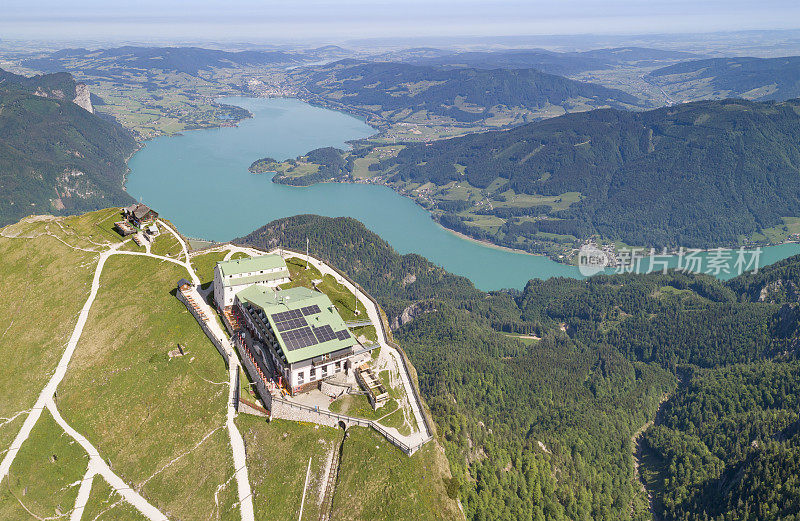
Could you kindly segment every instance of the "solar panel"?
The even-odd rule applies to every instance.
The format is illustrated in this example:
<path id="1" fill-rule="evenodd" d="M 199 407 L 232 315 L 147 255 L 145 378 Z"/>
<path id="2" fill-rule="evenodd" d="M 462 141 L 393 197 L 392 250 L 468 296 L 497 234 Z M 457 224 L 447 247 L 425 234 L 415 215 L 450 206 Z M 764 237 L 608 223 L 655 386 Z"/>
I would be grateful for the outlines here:
<path id="1" fill-rule="evenodd" d="M 313 331 L 319 343 L 326 342 L 332 340 L 336 337 L 332 329 L 329 325 L 325 325 L 318 328 L 314 326 Z"/>
<path id="2" fill-rule="evenodd" d="M 303 314 L 300 310 L 288 310 L 283 312 L 273 314 L 272 317 L 275 322 L 281 322 L 304 317 Z"/>
<path id="3" fill-rule="evenodd" d="M 300 310 L 304 316 L 306 316 L 320 313 L 321 311 L 318 305 L 311 305 L 313 306 L 308 306 L 303 308 Z"/>
<path id="4" fill-rule="evenodd" d="M 298 310 L 289 311 L 273 314 L 272 317 L 279 332 L 281 332 L 299 328 L 308 325 L 305 319 Z M 292 312 L 297 311 L 297 314 Z"/>
<path id="5" fill-rule="evenodd" d="M 288 350 L 291 351 L 312 345 L 317 343 L 313 333 L 310 327 L 306 326 L 301 328 L 292 330 L 282 333 L 282 337 Z"/>
<path id="6" fill-rule="evenodd" d="M 336 338 L 339 340 L 346 340 L 350 338 L 350 334 L 348 330 L 343 330 L 336 332 Z"/>

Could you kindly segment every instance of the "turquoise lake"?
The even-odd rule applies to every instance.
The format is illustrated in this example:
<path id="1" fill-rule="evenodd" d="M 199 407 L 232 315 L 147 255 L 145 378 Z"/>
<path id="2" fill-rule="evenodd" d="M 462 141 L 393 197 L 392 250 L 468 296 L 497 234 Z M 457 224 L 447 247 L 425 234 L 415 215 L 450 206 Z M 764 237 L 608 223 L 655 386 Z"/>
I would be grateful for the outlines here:
<path id="1" fill-rule="evenodd" d="M 262 99 L 231 97 L 220 101 L 247 108 L 254 116 L 233 127 L 198 130 L 175 136 L 154 138 L 129 161 L 130 173 L 125 187 L 133 197 L 151 206 L 173 222 L 187 236 L 215 241 L 224 241 L 245 235 L 274 219 L 304 213 L 357 218 L 401 253 L 419 253 L 453 273 L 467 276 L 481 289 L 522 288 L 529 279 L 559 276 L 581 277 L 578 268 L 554 262 L 547 257 L 522 254 L 485 246 L 459 237 L 441 227 L 416 203 L 383 186 L 354 184 L 321 184 L 301 188 L 272 183 L 269 175 L 251 175 L 247 169 L 254 160 L 267 156 L 282 160 L 296 157 L 316 148 L 328 146 L 347 148 L 346 142 L 373 134 L 374 130 L 363 122 L 346 114 L 316 107 L 295 99 Z M 764 248 L 760 264 L 764 265 L 800 253 L 800 244 L 787 244 Z"/>

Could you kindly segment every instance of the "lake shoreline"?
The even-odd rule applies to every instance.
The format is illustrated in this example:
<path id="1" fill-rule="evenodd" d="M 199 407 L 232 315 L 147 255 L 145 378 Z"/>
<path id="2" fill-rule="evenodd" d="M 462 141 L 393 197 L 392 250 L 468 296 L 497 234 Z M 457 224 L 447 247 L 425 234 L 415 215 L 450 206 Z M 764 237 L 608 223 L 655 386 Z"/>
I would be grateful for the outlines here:
<path id="1" fill-rule="evenodd" d="M 349 142 L 375 133 L 375 129 L 345 113 L 313 106 L 298 99 L 237 97 L 220 100 L 246 109 L 254 115 L 233 127 L 207 128 L 207 132 L 185 132 L 177 139 L 151 139 L 130 158 L 125 188 L 133 199 L 142 201 L 169 218 L 189 236 L 214 242 L 222 242 L 243 236 L 274 220 L 301 214 L 313 214 L 331 217 L 347 216 L 359 220 L 401 254 L 419 254 L 450 272 L 468 278 L 480 289 L 486 291 L 524 287 L 529 280 L 556 277 L 584 278 L 574 264 L 568 264 L 572 248 L 563 251 L 567 258 L 553 258 L 552 254 L 526 251 L 476 238 L 446 227 L 413 197 L 382 183 L 358 183 L 324 182 L 298 188 L 250 173 L 249 168 L 254 159 L 270 157 L 283 161 L 326 146 L 346 148 Z M 800 252 L 797 245 L 766 249 L 761 259 L 762 266 Z M 672 258 L 670 267 L 677 266 L 678 258 Z"/>

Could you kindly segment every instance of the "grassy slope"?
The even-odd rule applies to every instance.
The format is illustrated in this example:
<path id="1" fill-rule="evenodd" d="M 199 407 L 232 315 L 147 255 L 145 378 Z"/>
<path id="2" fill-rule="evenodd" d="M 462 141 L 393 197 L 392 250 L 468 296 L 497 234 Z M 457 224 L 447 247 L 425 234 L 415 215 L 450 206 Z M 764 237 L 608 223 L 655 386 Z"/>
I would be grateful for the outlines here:
<path id="1" fill-rule="evenodd" d="M 120 495 L 115 492 L 101 476 L 96 475 L 94 478 L 90 495 L 83 513 L 82 519 L 97 521 L 144 521 L 147 519 L 133 507 L 124 501 Z"/>
<path id="2" fill-rule="evenodd" d="M 0 488 L 0 519 L 8 520 L 17 519 L 31 519 L 61 515 L 70 511 L 74 504 L 80 482 L 87 469 L 88 457 L 81 447 L 65 434 L 53 419 L 48 410 L 44 411 L 17 456 L 9 472 L 9 479 L 4 479 Z"/>
<path id="3" fill-rule="evenodd" d="M 97 259 L 96 254 L 71 248 L 65 244 L 88 249 L 98 244 L 120 240 L 110 230 L 115 212 L 111 209 L 49 222 L 21 222 L 4 228 L 3 233 L 16 238 L 0 237 L 0 256 L 4 263 L 4 269 L 0 271 L 0 279 L 5 305 L 0 306 L 0 356 L 4 362 L 0 366 L 0 417 L 7 418 L 31 407 L 52 373 L 74 328 L 77 316 L 88 295 Z M 13 422 L 0 426 L 0 449 L 5 450 L 17 432 L 22 416 Z"/>
<path id="4" fill-rule="evenodd" d="M 58 390 L 57 401 L 63 417 L 93 443 L 117 472 L 169 517 L 183 519 L 237 519 L 236 488 L 224 420 L 226 372 L 218 354 L 172 291 L 186 270 L 172 263 L 140 257 L 118 256 L 108 259 L 101 277 L 101 285 L 67 375 Z M 12 295 L 17 307 L 1 310 L 0 350 L 8 363 L 0 367 L 0 389 L 7 389 L 0 404 L 4 418 L 31 406 L 56 364 L 87 296 L 98 255 L 70 248 L 47 232 L 76 247 L 99 250 L 120 239 L 112 229 L 116 208 L 56 221 L 19 223 L 3 230 L 17 238 L 0 238 L 0 248 L 9 268 L 0 275 L 5 293 Z M 255 495 L 269 500 L 270 509 L 256 501 L 260 520 L 295 516 L 300 494 L 290 495 L 274 480 L 276 468 L 287 484 L 303 483 L 308 457 L 320 458 L 320 437 L 332 446 L 341 433 L 312 425 L 278 421 L 271 423 L 241 415 L 237 420 L 248 443 L 248 464 Z M 439 464 L 437 445 L 430 444 L 410 460 L 378 436 L 375 442 L 383 454 L 373 462 L 369 477 L 343 466 L 347 479 L 370 481 L 355 487 L 368 488 L 374 485 L 408 491 L 414 497 L 435 498 L 442 478 L 447 469 Z M 102 478 L 96 476 L 85 518 L 137 520 L 142 517 L 118 498 Z M 28 497 L 70 508 L 78 489 L 49 474 L 44 486 L 29 487 Z M 49 457 L 35 434 L 49 425 L 46 412 L 21 453 L 11 474 L 21 462 L 39 478 L 39 464 L 28 464 L 23 454 L 28 449 Z M 437 518 L 458 518 L 457 507 L 443 495 L 436 502 L 425 500 L 423 507 L 435 509 Z M 0 499 L 1 519 L 24 519 L 27 515 L 8 493 Z M 290 454 L 307 453 L 306 457 L 290 459 L 296 469 L 270 448 L 283 443 L 282 432 L 293 432 Z M 79 458 L 58 458 L 69 465 L 70 484 L 78 481 L 86 470 L 85 455 L 78 449 Z M 0 427 L 0 439 L 5 450 L 24 420 L 24 414 Z M 394 519 L 406 509 L 406 497 L 398 497 L 384 508 L 384 519 Z M 166 354 L 179 342 L 189 349 L 186 357 L 169 360 Z M 305 506 L 308 519 L 317 517 L 319 507 L 309 491 Z M 210 255 L 200 261 L 204 277 L 218 257 Z M 370 506 L 355 518 L 375 520 L 379 512 Z M 383 466 L 410 469 L 415 472 L 383 472 Z M 58 442 L 76 449 L 58 430 Z M 286 515 L 276 516 L 275 497 Z M 41 313 L 41 302 L 47 302 L 48 314 Z M 347 486 L 348 494 L 361 493 Z M 14 344 L 1 339 L 15 338 Z M 335 291 L 335 281 L 327 281 Z"/>
<path id="5" fill-rule="evenodd" d="M 342 521 L 362 519 L 410 520 L 453 519 L 462 518 L 456 502 L 448 498 L 445 486 L 445 479 L 449 478 L 449 466 L 437 443 L 428 443 L 411 457 L 403 456 L 401 452 L 373 430 L 355 427 L 349 430 L 342 456 L 339 480 L 334 498 L 332 518 Z"/>
<path id="6" fill-rule="evenodd" d="M 279 420 L 268 423 L 261 418 L 241 414 L 236 421 L 245 441 L 251 485 L 253 490 L 256 517 L 257 521 L 292 519 L 298 516 L 309 458 L 312 458 L 311 471 L 304 507 L 303 520 L 319 519 L 319 499 L 325 463 L 331 451 L 338 447 L 341 433 L 329 427 Z"/>
<path id="7" fill-rule="evenodd" d="M 174 264 L 147 258 L 118 256 L 107 260 L 101 279 L 101 287 L 67 375 L 59 391 L 59 406 L 65 419 L 92 441 L 126 481 L 142 488 L 142 493 L 163 511 L 181 519 L 201 519 L 214 509 L 214 494 L 219 485 L 226 482 L 233 472 L 224 424 L 226 377 L 223 361 L 186 309 L 171 293 L 177 281 L 186 275 L 185 270 Z M 170 360 L 166 355 L 179 342 L 188 349 L 188 356 Z"/>
<path id="8" fill-rule="evenodd" d="M 407 457 L 382 437 L 370 429 L 352 428 L 348 432 L 331 518 L 339 520 L 353 520 L 456 519 L 461 517 L 456 503 L 447 497 L 444 484 L 449 475 L 447 463 L 437 444 L 429 443 L 412 457 Z M 309 458 L 313 458 L 302 520 L 318 520 L 325 464 L 332 450 L 338 450 L 342 431 L 310 424 L 276 420 L 268 423 L 260 418 L 241 415 L 236 420 L 247 447 L 248 468 L 254 495 L 257 521 L 291 519 L 298 515 Z"/>
<path id="9" fill-rule="evenodd" d="M 212 252 L 196 255 L 191 258 L 191 264 L 203 285 L 213 282 L 214 274 L 214 270 L 216 263 L 223 260 L 227 253 L 227 251 L 223 251 L 219 252 Z"/>

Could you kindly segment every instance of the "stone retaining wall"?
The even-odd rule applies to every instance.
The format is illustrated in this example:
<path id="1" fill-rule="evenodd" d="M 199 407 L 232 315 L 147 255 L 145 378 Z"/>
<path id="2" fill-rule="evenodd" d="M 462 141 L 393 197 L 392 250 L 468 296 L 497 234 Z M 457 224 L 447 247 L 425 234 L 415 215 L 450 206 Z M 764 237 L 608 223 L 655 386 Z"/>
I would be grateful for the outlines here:
<path id="1" fill-rule="evenodd" d="M 183 278 L 178 284 L 177 293 L 177 298 L 184 304 L 200 325 L 202 329 L 222 356 L 227 368 L 230 362 L 226 348 L 222 345 L 220 340 L 211 330 L 206 320 L 204 320 L 196 314 L 194 309 L 189 303 L 180 288 L 182 284 L 187 283 Z M 213 320 L 213 316 L 207 319 Z"/>
<path id="2" fill-rule="evenodd" d="M 235 344 L 238 352 L 251 381 L 255 383 L 256 390 L 264 405 L 268 410 L 272 411 L 272 397 L 267 388 L 249 355 L 246 349 L 240 341 L 236 341 Z"/>
<path id="3" fill-rule="evenodd" d="M 345 394 L 349 393 L 352 387 L 350 386 L 343 386 L 327 382 L 323 380 L 320 383 L 320 390 L 322 393 L 334 398 L 337 398 Z"/>
<path id="4" fill-rule="evenodd" d="M 254 415 L 262 417 L 269 417 L 269 412 L 259 406 L 250 403 L 244 400 L 240 399 L 238 401 L 237 413 L 242 413 Z"/>

